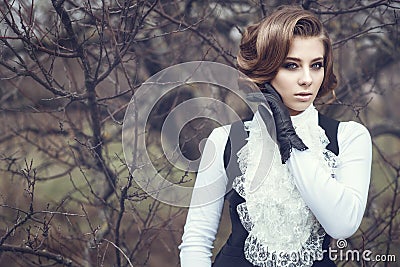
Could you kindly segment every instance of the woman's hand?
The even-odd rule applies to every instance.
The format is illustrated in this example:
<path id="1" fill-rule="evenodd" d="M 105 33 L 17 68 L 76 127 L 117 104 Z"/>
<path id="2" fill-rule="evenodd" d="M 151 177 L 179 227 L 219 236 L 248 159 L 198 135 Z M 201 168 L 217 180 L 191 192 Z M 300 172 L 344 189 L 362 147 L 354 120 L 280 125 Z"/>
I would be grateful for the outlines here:
<path id="1" fill-rule="evenodd" d="M 302 151 L 308 149 L 308 148 L 296 133 L 293 126 L 288 109 L 284 104 L 280 95 L 269 83 L 265 83 L 264 86 L 265 88 L 264 93 L 250 93 L 247 95 L 247 99 L 252 102 L 263 102 L 268 104 L 271 109 L 274 119 L 276 128 L 278 145 L 280 150 L 281 158 L 283 165 L 289 159 L 291 151 L 293 147 L 297 149 Z M 266 125 L 271 116 L 265 106 L 259 104 L 258 109 L 260 114 Z"/>

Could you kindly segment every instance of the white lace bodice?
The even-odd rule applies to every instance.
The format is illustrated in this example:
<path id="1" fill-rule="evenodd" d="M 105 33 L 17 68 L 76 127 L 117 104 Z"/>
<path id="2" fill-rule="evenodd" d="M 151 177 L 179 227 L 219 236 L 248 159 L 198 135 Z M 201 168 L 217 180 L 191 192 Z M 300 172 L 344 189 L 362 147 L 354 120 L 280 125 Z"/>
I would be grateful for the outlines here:
<path id="1" fill-rule="evenodd" d="M 297 189 L 293 178 L 286 164 L 281 163 L 278 147 L 269 135 L 266 127 L 258 113 L 256 113 L 253 120 L 245 123 L 245 130 L 249 132 L 246 145 L 238 152 L 238 159 L 239 167 L 242 173 L 234 180 L 233 187 L 246 201 L 237 206 L 237 211 L 242 224 L 249 234 L 245 242 L 244 253 L 247 260 L 257 266 L 288 266 L 292 263 L 296 266 L 311 266 L 314 260 L 322 257 L 322 244 L 325 232 L 308 207 Z M 324 131 L 318 124 L 318 113 L 312 105 L 300 115 L 292 118 L 297 133 L 306 145 L 314 152 L 315 158 L 325 168 L 329 168 L 333 177 L 337 159 L 335 154 L 325 149 L 329 142 Z"/>

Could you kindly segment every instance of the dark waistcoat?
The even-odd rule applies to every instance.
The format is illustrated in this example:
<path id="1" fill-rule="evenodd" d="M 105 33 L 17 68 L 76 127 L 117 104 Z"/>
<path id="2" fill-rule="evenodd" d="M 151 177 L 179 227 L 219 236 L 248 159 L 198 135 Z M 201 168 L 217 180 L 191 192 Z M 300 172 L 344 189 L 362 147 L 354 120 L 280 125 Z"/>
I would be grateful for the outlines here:
<path id="1" fill-rule="evenodd" d="M 212 266 L 215 267 L 254 267 L 251 263 L 245 259 L 244 252 L 244 244 L 248 234 L 247 230 L 243 227 L 236 209 L 239 204 L 245 201 L 235 190 L 231 189 L 224 198 L 229 202 L 229 207 L 232 229 L 232 231 L 227 241 L 218 254 Z M 224 155 L 224 160 L 225 168 L 228 178 L 228 185 L 230 189 L 234 178 L 241 174 L 237 161 L 237 153 L 241 147 L 245 146 L 245 138 L 247 138 L 247 132 L 244 131 L 243 122 L 239 121 L 232 124 L 227 144 L 226 145 Z M 327 148 L 335 154 L 338 155 L 339 151 L 337 139 L 338 121 L 329 118 L 319 113 L 318 116 L 319 124 L 325 131 L 330 142 Z M 335 267 L 335 263 L 328 258 L 328 253 L 324 253 L 324 258 L 320 261 L 315 261 L 312 267 Z M 331 239 L 330 235 L 326 235 L 323 242 L 323 250 L 328 251 L 329 244 Z"/>

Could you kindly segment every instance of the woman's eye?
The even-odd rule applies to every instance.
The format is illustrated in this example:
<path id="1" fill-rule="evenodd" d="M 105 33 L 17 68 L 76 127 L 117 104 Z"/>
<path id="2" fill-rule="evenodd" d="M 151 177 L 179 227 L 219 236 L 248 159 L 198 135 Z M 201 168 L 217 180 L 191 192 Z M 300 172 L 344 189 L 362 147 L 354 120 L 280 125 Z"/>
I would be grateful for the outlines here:
<path id="1" fill-rule="evenodd" d="M 286 69 L 295 69 L 299 66 L 295 63 L 285 63 L 283 67 Z"/>
<path id="2" fill-rule="evenodd" d="M 319 62 L 312 64 L 311 68 L 312 67 L 314 69 L 320 69 L 324 67 L 323 62 Z"/>

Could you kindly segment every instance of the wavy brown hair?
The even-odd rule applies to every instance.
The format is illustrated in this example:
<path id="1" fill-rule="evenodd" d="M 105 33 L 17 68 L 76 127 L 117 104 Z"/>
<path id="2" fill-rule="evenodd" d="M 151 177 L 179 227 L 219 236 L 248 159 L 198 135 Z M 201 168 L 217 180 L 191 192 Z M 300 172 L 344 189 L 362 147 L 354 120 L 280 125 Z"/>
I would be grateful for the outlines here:
<path id="1" fill-rule="evenodd" d="M 320 20 L 311 12 L 295 6 L 281 6 L 269 16 L 265 18 L 258 23 L 248 27 L 243 35 L 240 45 L 240 49 L 237 57 L 238 69 L 259 85 L 269 82 L 275 77 L 279 69 L 282 65 L 289 51 L 290 45 L 294 37 L 316 37 L 320 38 L 324 46 L 324 79 L 318 94 L 318 97 L 322 96 L 329 92 L 333 91 L 337 85 L 337 80 L 333 70 L 333 61 L 331 41 Z"/>

